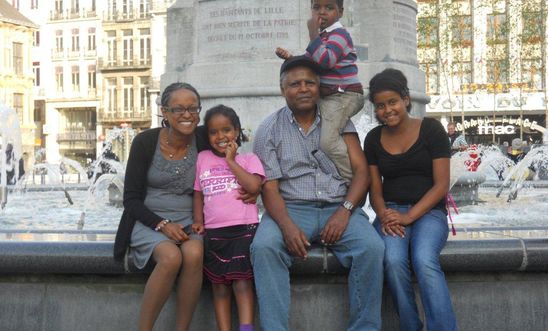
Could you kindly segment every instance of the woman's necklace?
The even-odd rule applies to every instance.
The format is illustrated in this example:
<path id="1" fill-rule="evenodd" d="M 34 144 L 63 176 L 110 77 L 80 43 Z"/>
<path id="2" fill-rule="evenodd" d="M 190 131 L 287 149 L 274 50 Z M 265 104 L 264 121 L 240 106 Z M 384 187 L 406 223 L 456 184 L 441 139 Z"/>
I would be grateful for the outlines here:
<path id="1" fill-rule="evenodd" d="M 170 159 L 173 159 L 176 154 L 180 151 L 186 151 L 190 146 L 190 144 L 185 145 L 182 149 L 179 150 L 178 148 L 174 146 L 172 148 L 172 146 L 169 140 L 169 133 L 166 137 L 165 141 L 167 146 L 171 149 L 171 148 L 175 149 L 175 152 L 167 152 Z"/>

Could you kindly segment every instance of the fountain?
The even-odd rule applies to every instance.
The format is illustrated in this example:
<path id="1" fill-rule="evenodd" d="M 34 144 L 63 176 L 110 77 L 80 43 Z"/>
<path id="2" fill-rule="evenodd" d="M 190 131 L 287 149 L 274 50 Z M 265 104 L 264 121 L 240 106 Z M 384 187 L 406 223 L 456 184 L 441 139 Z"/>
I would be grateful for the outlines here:
<path id="1" fill-rule="evenodd" d="M 8 196 L 8 190 L 7 186 L 15 183 L 19 177 L 19 161 L 21 157 L 21 138 L 19 124 L 19 119 L 16 112 L 13 110 L 0 103 L 0 205 L 1 209 L 4 209 L 6 205 Z"/>
<path id="2" fill-rule="evenodd" d="M 38 150 L 35 154 L 36 163 L 32 165 L 16 184 L 10 187 L 10 201 L 0 215 L 0 228 L 5 230 L 14 229 L 27 229 L 47 231 L 82 231 L 85 224 L 91 229 L 113 229 L 116 225 L 116 220 L 120 218 L 122 200 L 125 166 L 112 151 L 117 147 L 122 153 L 130 144 L 136 132 L 130 128 L 112 129 L 107 135 L 99 156 L 90 169 L 86 170 L 79 162 L 66 157 L 61 158 L 60 164 L 50 164 L 45 159 L 44 150 Z"/>

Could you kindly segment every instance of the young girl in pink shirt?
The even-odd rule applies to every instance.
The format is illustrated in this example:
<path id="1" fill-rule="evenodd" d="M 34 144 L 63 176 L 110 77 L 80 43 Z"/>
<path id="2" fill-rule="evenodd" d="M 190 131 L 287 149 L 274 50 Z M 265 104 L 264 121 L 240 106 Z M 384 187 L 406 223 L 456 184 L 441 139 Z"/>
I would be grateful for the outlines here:
<path id="1" fill-rule="evenodd" d="M 194 187 L 194 219 L 193 230 L 198 233 L 205 232 L 204 243 L 205 247 L 204 272 L 212 284 L 214 304 L 217 324 L 220 331 L 231 330 L 231 294 L 234 292 L 238 309 L 240 331 L 253 331 L 254 303 L 253 276 L 249 253 L 249 248 L 254 236 L 258 223 L 258 209 L 256 204 L 247 204 L 240 200 L 238 191 L 243 188 L 250 194 L 259 194 L 264 177 L 264 170 L 260 160 L 255 154 L 238 154 L 237 150 L 242 141 L 247 139 L 242 132 L 239 118 L 233 109 L 221 104 L 208 110 L 204 118 L 210 149 L 199 153 L 196 166 L 196 177 Z"/>

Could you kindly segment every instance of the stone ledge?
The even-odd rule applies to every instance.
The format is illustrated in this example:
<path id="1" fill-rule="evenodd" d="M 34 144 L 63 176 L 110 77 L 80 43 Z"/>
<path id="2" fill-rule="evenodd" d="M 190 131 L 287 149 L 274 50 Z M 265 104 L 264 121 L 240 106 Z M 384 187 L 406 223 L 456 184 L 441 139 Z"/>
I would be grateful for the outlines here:
<path id="1" fill-rule="evenodd" d="M 0 242 L 0 256 L 1 274 L 117 274 L 149 272 L 151 265 L 143 271 L 137 270 L 130 259 L 126 260 L 125 264 L 114 261 L 112 257 L 113 241 L 96 241 L 88 242 L 71 241 L 67 242 L 49 241 L 27 241 L 5 240 Z M 441 255 L 442 268 L 446 271 L 474 272 L 481 271 L 548 271 L 548 238 L 530 238 L 528 239 L 468 240 L 456 240 L 448 242 Z M 292 274 L 308 275 L 329 274 L 343 274 L 347 272 L 338 262 L 328 249 L 314 244 L 310 251 L 308 259 L 296 261 L 291 270 Z"/>

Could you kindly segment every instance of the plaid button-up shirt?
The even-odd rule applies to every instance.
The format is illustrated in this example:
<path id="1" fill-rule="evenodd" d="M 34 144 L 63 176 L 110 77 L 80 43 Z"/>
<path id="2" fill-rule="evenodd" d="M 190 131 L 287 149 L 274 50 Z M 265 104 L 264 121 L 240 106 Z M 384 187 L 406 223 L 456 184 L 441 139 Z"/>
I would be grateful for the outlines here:
<path id="1" fill-rule="evenodd" d="M 295 202 L 303 201 L 312 202 L 341 202 L 345 197 L 347 190 L 347 185 L 344 180 L 339 174 L 333 162 L 319 148 L 321 119 L 318 115 L 306 134 L 294 117 L 290 109 L 286 106 L 267 117 L 257 129 L 254 139 L 254 153 L 259 157 L 263 164 L 267 180 L 278 180 L 280 192 L 284 200 Z M 357 132 L 350 120 L 342 132 L 348 133 Z"/>

